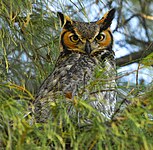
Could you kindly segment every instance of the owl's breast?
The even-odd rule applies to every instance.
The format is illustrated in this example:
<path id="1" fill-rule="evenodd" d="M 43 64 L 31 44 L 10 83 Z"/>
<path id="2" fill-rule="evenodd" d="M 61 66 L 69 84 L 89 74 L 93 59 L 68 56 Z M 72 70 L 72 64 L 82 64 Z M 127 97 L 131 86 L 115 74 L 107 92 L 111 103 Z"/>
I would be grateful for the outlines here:
<path id="1" fill-rule="evenodd" d="M 75 96 L 77 93 L 80 87 L 84 87 L 92 78 L 93 74 L 93 70 L 94 70 L 97 64 L 95 60 L 96 59 L 91 58 L 87 55 L 83 55 L 75 53 L 64 56 L 60 56 L 57 62 L 54 70 L 48 77 L 44 82 L 40 88 L 40 89 L 36 98 L 39 99 L 46 97 L 44 96 L 52 95 L 52 93 L 59 93 L 59 92 L 64 94 L 69 93 L 71 93 L 72 96 Z"/>
<path id="2" fill-rule="evenodd" d="M 53 74 L 54 78 L 58 78 L 59 79 L 57 84 L 56 85 L 55 91 L 56 90 L 61 91 L 64 93 L 72 93 L 73 96 L 76 95 L 79 89 L 80 88 L 86 85 L 88 81 L 92 78 L 93 72 L 94 69 L 96 65 L 95 61 L 88 56 L 87 55 L 73 54 L 68 59 L 64 60 L 64 66 L 62 63 L 56 68 L 54 73 Z M 61 70 L 61 72 L 58 71 Z"/>

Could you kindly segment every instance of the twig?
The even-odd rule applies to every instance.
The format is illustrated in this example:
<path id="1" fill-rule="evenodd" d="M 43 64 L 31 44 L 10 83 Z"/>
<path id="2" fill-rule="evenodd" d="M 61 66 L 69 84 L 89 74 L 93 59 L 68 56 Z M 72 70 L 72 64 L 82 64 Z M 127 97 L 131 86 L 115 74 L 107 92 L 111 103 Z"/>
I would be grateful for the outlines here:
<path id="1" fill-rule="evenodd" d="M 138 76 L 140 67 L 140 63 L 139 62 L 136 72 L 136 86 L 138 89 Z"/>
<path id="2" fill-rule="evenodd" d="M 96 91 L 89 93 L 91 94 L 89 95 L 94 94 L 101 92 L 105 92 L 110 91 L 108 92 L 113 91 L 117 91 L 114 89 L 105 89 Z"/>
<path id="3" fill-rule="evenodd" d="M 119 4 L 120 8 L 119 6 L 118 12 L 117 23 L 116 27 L 113 31 L 113 33 L 118 30 L 118 29 L 120 26 L 120 20 L 121 16 L 122 12 L 121 14 L 122 9 L 122 5 L 123 1 L 120 1 Z"/>
<path id="4" fill-rule="evenodd" d="M 153 20 L 153 16 L 148 15 L 141 13 L 140 16 L 144 18 L 149 20 Z"/>
<path id="5" fill-rule="evenodd" d="M 126 103 L 126 102 L 130 103 L 129 100 L 128 101 L 125 97 L 121 102 L 118 108 L 117 110 L 116 108 L 116 110 L 112 116 L 111 119 L 112 121 L 113 119 L 117 113 L 119 113 L 120 110 L 122 105 Z M 133 88 L 128 94 L 126 97 L 128 97 L 134 90 Z"/>
<path id="6" fill-rule="evenodd" d="M 112 116 L 111 119 L 112 121 L 113 119 L 118 112 L 120 111 L 121 107 L 127 100 L 126 98 L 124 99 L 123 99 L 118 108 L 117 110 L 116 108 L 116 110 Z"/>
<path id="7" fill-rule="evenodd" d="M 150 39 L 147 26 L 146 21 L 144 17 L 140 17 L 142 18 L 142 26 L 144 27 L 146 36 L 148 39 L 149 42 L 150 40 Z M 146 5 L 145 7 L 145 1 L 143 2 L 140 0 L 139 1 L 141 7 L 141 11 L 144 12 L 145 10 Z"/>
<path id="8" fill-rule="evenodd" d="M 106 79 L 98 79 L 94 81 L 97 82 L 107 81 L 105 82 L 109 81 L 116 80 L 121 78 L 125 76 L 127 76 L 137 71 L 137 70 L 137 69 L 130 72 L 128 72 L 123 75 L 119 76 Z M 144 68 L 144 66 L 142 66 L 138 69 L 140 69 Z"/>

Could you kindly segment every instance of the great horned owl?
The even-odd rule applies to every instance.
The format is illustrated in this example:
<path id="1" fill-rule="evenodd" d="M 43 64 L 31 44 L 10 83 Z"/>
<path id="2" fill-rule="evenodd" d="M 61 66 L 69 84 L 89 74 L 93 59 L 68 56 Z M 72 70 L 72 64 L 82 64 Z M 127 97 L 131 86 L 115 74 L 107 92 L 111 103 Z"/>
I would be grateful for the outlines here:
<path id="1" fill-rule="evenodd" d="M 115 88 L 116 86 L 115 81 L 116 71 L 114 57 L 114 52 L 112 49 L 113 41 L 113 37 L 110 28 L 115 13 L 115 9 L 111 9 L 99 20 L 95 22 L 80 22 L 72 20 L 71 18 L 59 12 L 58 13 L 62 28 L 60 39 L 60 54 L 57 60 L 55 67 L 53 71 L 44 81 L 40 87 L 35 99 L 34 103 L 35 109 L 34 108 L 35 117 L 37 122 L 46 122 L 50 118 L 52 110 L 51 104 L 62 98 L 67 102 L 69 98 L 72 102 L 80 94 L 84 100 L 92 99 L 89 103 L 92 107 L 98 111 L 107 118 L 110 118 L 114 112 L 116 100 L 116 95 Z M 67 109 L 67 112 L 71 114 L 73 107 Z"/>

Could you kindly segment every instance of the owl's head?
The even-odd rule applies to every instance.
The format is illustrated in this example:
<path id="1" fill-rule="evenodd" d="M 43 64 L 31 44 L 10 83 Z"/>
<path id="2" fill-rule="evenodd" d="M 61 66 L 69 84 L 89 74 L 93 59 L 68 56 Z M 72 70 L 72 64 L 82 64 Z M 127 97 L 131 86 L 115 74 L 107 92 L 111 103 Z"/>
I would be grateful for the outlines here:
<path id="1" fill-rule="evenodd" d="M 111 9 L 111 10 L 104 14 L 104 16 L 99 20 L 95 22 L 80 22 L 72 20 L 71 18 L 59 12 L 58 11 L 58 16 L 59 16 L 62 28 L 62 30 L 60 40 L 60 48 L 61 52 L 69 53 L 74 52 L 85 54 L 92 56 L 96 55 L 98 53 L 103 52 L 101 51 L 112 49 L 113 39 L 113 38 L 112 34 L 110 30 L 110 26 L 114 17 L 115 11 L 115 9 Z"/>

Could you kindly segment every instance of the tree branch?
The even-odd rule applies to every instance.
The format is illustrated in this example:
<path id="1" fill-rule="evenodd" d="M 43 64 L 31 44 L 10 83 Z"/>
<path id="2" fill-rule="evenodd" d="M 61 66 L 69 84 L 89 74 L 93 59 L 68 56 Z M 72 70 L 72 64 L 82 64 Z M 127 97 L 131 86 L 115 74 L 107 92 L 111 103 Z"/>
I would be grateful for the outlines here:
<path id="1" fill-rule="evenodd" d="M 116 59 L 116 62 L 117 66 L 121 67 L 124 66 L 137 62 L 138 62 L 143 58 L 147 56 L 153 52 L 153 43 L 152 41 L 146 50 L 141 50 L 137 52 L 132 53 L 128 55 L 126 55 L 122 57 Z"/>
<path id="2" fill-rule="evenodd" d="M 144 18 L 149 20 L 153 20 L 153 16 L 148 15 L 144 14 L 141 13 L 140 16 Z"/>

